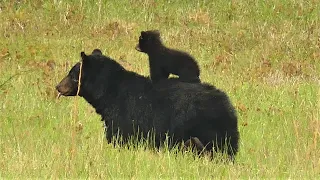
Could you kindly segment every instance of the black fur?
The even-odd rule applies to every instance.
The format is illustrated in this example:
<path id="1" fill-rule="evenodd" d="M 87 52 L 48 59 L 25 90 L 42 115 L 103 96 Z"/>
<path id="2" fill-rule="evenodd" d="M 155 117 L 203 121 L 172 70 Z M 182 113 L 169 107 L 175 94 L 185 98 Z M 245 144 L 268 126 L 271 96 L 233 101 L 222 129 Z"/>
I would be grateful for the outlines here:
<path id="1" fill-rule="evenodd" d="M 170 73 L 173 74 L 178 75 L 180 80 L 186 82 L 200 82 L 199 76 L 200 74 L 199 66 L 193 57 L 189 54 L 185 52 L 165 47 L 162 42 L 160 37 L 160 33 L 157 29 L 152 31 L 141 31 L 141 34 L 139 38 L 139 42 L 136 46 L 136 50 L 143 52 L 147 54 L 149 58 L 150 71 L 150 75 L 153 82 L 157 82 L 162 79 L 167 79 Z"/>
<path id="2" fill-rule="evenodd" d="M 94 55 L 102 55 L 102 53 L 100 49 L 94 49 L 92 53 Z"/>
<path id="3" fill-rule="evenodd" d="M 177 142 L 187 141 L 191 138 L 196 137 L 201 143 L 196 143 L 210 152 L 212 151 L 214 146 L 215 151 L 224 150 L 228 147 L 226 152 L 232 160 L 238 151 L 238 146 L 239 134 L 236 113 L 226 94 L 222 91 L 210 85 L 202 83 L 186 83 L 176 79 L 164 79 L 155 84 L 151 82 L 151 80 L 136 73 L 125 70 L 120 64 L 110 58 L 103 55 L 93 54 L 88 56 L 83 52 L 81 53 L 83 66 L 82 70 L 81 85 L 79 95 L 86 99 L 96 110 L 96 112 L 102 116 L 107 128 L 106 135 L 109 142 L 113 136 L 117 134 L 117 128 L 125 140 L 134 134 L 135 130 L 139 129 L 144 135 L 152 129 L 155 134 L 155 138 L 156 146 L 159 147 L 165 139 L 165 132 L 169 135 L 174 145 Z M 80 63 L 77 63 L 70 71 L 68 75 L 56 86 L 57 91 L 65 96 L 76 96 L 77 89 Z"/>

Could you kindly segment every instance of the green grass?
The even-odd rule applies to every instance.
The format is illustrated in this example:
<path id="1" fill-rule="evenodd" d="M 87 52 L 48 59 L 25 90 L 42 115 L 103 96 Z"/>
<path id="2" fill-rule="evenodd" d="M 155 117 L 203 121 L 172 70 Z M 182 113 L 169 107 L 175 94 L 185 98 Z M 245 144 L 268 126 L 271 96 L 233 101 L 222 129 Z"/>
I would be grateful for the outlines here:
<path id="1" fill-rule="evenodd" d="M 184 0 L 170 1 L 134 0 L 112 1 L 71 0 L 67 1 L 54 0 L 37 0 L 31 1 L 1 0 L 0 5 L 0 171 L 0 178 L 56 178 L 153 179 L 276 179 L 320 179 L 320 91 L 319 87 L 320 63 L 320 6 L 317 1 L 290 1 L 286 0 L 260 1 L 190 1 Z M 63 78 L 75 62 L 79 61 L 81 50 L 89 53 L 95 48 L 100 48 L 104 54 L 116 59 L 128 69 L 147 76 L 149 72 L 147 56 L 134 50 L 141 30 L 160 29 L 164 43 L 168 46 L 190 52 L 198 61 L 201 67 L 201 79 L 227 92 L 238 111 L 241 140 L 239 153 L 234 164 L 212 162 L 204 158 L 195 158 L 190 154 L 184 155 L 163 149 L 159 152 L 144 150 L 143 146 L 137 149 L 114 148 L 106 143 L 100 118 L 89 104 L 79 97 L 56 99 L 55 85 Z"/>

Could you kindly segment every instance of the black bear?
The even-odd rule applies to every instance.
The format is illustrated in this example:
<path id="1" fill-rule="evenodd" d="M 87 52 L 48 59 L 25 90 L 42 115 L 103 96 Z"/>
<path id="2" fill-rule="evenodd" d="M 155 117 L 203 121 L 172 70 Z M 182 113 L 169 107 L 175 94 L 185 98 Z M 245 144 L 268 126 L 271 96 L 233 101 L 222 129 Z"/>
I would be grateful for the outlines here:
<path id="1" fill-rule="evenodd" d="M 111 142 L 113 137 L 119 133 L 122 137 L 124 143 L 139 130 L 139 134 L 146 136 L 151 130 L 154 135 L 154 142 L 156 147 L 160 147 L 169 137 L 171 144 L 175 145 L 184 142 L 191 143 L 195 143 L 198 148 L 203 149 L 213 155 L 216 152 L 224 152 L 233 160 L 238 150 L 239 132 L 236 112 L 227 95 L 222 91 L 208 84 L 202 83 L 186 83 L 181 81 L 176 78 L 172 78 L 161 80 L 157 83 L 152 83 L 150 79 L 136 73 L 124 69 L 121 65 L 111 58 L 99 53 L 94 53 L 87 55 L 81 51 L 82 63 L 80 67 L 80 62 L 76 63 L 69 72 L 67 76 L 56 86 L 59 95 L 68 96 L 76 96 L 78 89 L 78 80 L 81 66 L 80 89 L 78 95 L 82 97 L 95 108 L 97 113 L 100 114 L 105 123 L 107 140 Z"/>
<path id="2" fill-rule="evenodd" d="M 136 50 L 147 54 L 149 58 L 150 74 L 151 80 L 155 83 L 162 79 L 167 79 L 170 73 L 176 75 L 178 75 L 180 80 L 186 82 L 200 82 L 199 76 L 200 74 L 199 66 L 193 57 L 189 54 L 185 52 L 173 49 L 168 48 L 164 46 L 161 40 L 160 33 L 158 30 L 151 30 L 147 31 L 141 31 L 141 34 L 139 38 L 139 42 L 135 48 Z"/>

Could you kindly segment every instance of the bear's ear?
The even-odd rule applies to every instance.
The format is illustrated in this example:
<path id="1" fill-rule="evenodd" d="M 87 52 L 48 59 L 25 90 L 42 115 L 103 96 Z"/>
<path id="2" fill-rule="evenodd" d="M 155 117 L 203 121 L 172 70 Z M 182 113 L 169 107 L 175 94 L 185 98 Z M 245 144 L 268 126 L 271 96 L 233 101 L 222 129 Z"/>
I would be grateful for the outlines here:
<path id="1" fill-rule="evenodd" d="M 82 63 L 83 62 L 87 60 L 87 54 L 86 56 L 85 52 L 82 51 L 80 54 L 82 59 Z"/>
<path id="2" fill-rule="evenodd" d="M 148 34 L 147 33 L 146 31 L 141 31 L 141 36 L 144 37 Z"/>
<path id="3" fill-rule="evenodd" d="M 152 31 L 155 32 L 153 33 L 159 37 L 160 37 L 160 32 L 161 31 L 157 30 Z"/>
<path id="4" fill-rule="evenodd" d="M 100 49 L 94 49 L 92 53 L 94 55 L 102 55 L 102 53 Z"/>
<path id="5" fill-rule="evenodd" d="M 151 35 L 149 36 L 153 38 L 152 39 L 160 40 L 160 31 L 158 30 L 153 30 L 151 31 L 150 32 Z"/>

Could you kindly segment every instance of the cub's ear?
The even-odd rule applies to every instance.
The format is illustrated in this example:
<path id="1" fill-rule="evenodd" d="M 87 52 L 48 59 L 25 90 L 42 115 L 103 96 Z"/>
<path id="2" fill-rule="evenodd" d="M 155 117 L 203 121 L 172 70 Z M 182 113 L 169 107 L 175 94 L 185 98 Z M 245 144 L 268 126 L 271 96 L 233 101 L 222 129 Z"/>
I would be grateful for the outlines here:
<path id="1" fill-rule="evenodd" d="M 141 31 L 141 36 L 146 36 L 147 34 L 147 32 L 145 31 Z"/>
<path id="2" fill-rule="evenodd" d="M 160 35 L 160 31 L 158 30 L 154 30 L 154 32 L 155 36 L 159 39 L 161 39 Z"/>
<path id="3" fill-rule="evenodd" d="M 155 32 L 153 33 L 157 35 L 160 36 L 160 32 L 161 31 L 157 30 L 152 31 Z"/>

